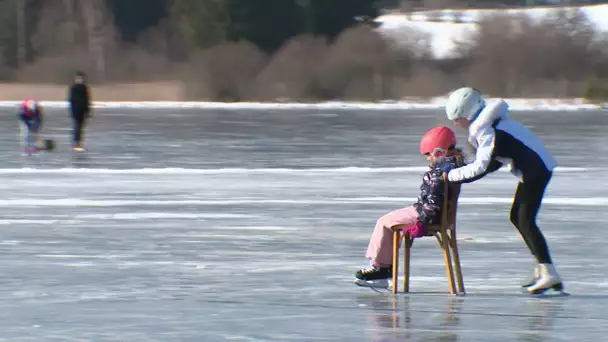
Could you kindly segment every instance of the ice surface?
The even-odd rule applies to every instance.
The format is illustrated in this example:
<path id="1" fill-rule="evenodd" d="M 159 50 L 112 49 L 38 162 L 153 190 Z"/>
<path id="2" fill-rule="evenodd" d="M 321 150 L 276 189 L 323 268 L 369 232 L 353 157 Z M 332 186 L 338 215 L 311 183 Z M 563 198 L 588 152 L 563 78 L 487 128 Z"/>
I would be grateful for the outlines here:
<path id="1" fill-rule="evenodd" d="M 269 111 L 200 109 L 142 110 L 98 109 L 86 133 L 86 154 L 70 153 L 68 115 L 61 109 L 50 109 L 47 136 L 58 141 L 58 151 L 31 157 L 20 156 L 15 115 L 5 110 L 0 117 L 0 228 L 0 340 L 15 341 L 515 341 L 601 340 L 608 331 L 608 266 L 608 250 L 604 247 L 607 195 L 602 173 L 608 162 L 605 133 L 608 117 L 603 112 L 522 112 L 514 114 L 542 137 L 561 164 L 552 181 L 539 221 L 571 296 L 535 299 L 521 294 L 518 285 L 532 271 L 533 263 L 515 229 L 508 222 L 509 203 L 517 180 L 503 171 L 464 187 L 459 215 L 460 248 L 468 295 L 462 298 L 448 297 L 441 252 L 432 239 L 417 241 L 413 254 L 412 295 L 379 293 L 352 285 L 353 272 L 367 265 L 363 255 L 375 220 L 385 212 L 410 203 L 416 195 L 425 160 L 416 154 L 419 137 L 431 126 L 446 123 L 440 110 L 406 111 L 319 110 Z"/>

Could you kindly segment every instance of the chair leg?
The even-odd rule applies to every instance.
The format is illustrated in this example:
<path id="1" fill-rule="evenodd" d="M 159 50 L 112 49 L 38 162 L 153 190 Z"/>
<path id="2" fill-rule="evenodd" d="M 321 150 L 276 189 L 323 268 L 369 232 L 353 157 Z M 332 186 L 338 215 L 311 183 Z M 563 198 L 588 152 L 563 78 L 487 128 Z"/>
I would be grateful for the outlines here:
<path id="1" fill-rule="evenodd" d="M 458 248 L 457 243 L 456 234 L 453 230 L 450 238 L 450 242 L 454 257 L 454 264 L 458 285 L 458 291 L 464 294 L 465 292 L 464 282 L 463 277 L 461 265 L 460 261 Z"/>
<path id="2" fill-rule="evenodd" d="M 410 269 L 411 259 L 411 249 L 414 241 L 409 235 L 404 233 L 404 270 L 404 292 L 407 293 L 409 292 Z"/>
<path id="3" fill-rule="evenodd" d="M 398 275 L 399 253 L 399 247 L 401 236 L 400 230 L 395 230 L 393 233 L 393 253 L 392 276 L 392 292 L 393 294 L 397 293 L 398 287 Z"/>
<path id="4" fill-rule="evenodd" d="M 451 294 L 456 294 L 456 285 L 454 279 L 454 275 L 451 257 L 449 240 L 447 232 L 443 229 L 441 232 L 441 246 L 444 252 L 444 256 L 447 276 L 450 288 Z"/>

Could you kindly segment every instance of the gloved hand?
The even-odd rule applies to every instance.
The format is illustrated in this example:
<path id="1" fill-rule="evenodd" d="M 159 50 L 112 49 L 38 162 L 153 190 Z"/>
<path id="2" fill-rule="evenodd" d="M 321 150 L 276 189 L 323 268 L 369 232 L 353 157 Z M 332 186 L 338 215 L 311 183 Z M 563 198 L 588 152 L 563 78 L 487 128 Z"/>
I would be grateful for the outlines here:
<path id="1" fill-rule="evenodd" d="M 426 235 L 428 231 L 428 229 L 427 225 L 420 221 L 417 222 L 417 223 L 411 226 L 404 229 L 404 232 L 408 234 L 411 238 L 418 238 L 422 237 Z"/>

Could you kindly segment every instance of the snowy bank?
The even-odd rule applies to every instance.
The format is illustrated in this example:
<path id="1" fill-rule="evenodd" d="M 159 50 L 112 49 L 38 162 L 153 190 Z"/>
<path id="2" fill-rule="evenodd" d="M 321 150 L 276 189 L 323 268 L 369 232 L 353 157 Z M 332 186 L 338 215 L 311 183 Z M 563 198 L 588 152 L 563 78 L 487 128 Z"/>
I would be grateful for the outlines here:
<path id="1" fill-rule="evenodd" d="M 546 7 L 507 9 L 496 9 L 442 10 L 413 12 L 409 15 L 401 14 L 389 14 L 381 16 L 374 20 L 380 24 L 378 30 L 387 37 L 393 40 L 398 44 L 400 43 L 399 37 L 408 29 L 424 33 L 429 36 L 432 52 L 436 58 L 447 58 L 456 56 L 456 44 L 478 30 L 478 24 L 484 16 L 500 14 L 526 15 L 533 19 L 539 20 L 558 10 L 566 10 L 577 9 L 583 12 L 594 25 L 597 31 L 608 31 L 608 4 L 574 7 Z"/>

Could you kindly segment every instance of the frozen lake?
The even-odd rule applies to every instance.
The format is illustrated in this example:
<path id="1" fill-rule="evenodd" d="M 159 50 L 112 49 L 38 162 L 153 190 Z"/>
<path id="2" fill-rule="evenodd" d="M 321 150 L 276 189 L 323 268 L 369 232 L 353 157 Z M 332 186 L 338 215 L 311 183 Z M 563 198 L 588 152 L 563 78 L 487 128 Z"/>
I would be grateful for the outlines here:
<path id="1" fill-rule="evenodd" d="M 532 273 L 533 260 L 508 217 L 517 179 L 503 171 L 463 188 L 459 217 L 459 240 L 467 297 L 448 296 L 441 251 L 433 239 L 417 241 L 413 254 L 411 290 L 419 294 L 378 293 L 352 284 L 354 271 L 367 265 L 364 254 L 375 220 L 387 211 L 413 203 L 426 162 L 417 152 L 420 136 L 436 124 L 447 124 L 440 110 L 408 111 L 304 110 L 173 110 L 112 109 L 98 110 L 86 133 L 87 154 L 73 154 L 69 149 L 69 122 L 65 110 L 48 109 L 47 135 L 57 141 L 58 151 L 31 157 L 20 156 L 16 115 L 3 108 L 0 118 L 0 222 L 2 230 L 0 251 L 0 341 L 497 341 L 540 341 L 601 340 L 608 332 L 608 250 L 604 246 L 608 202 L 607 183 L 600 172 L 608 168 L 607 112 L 520 112 L 513 114 L 540 135 L 560 162 L 538 219 L 570 297 L 534 298 L 521 294 L 518 284 Z M 456 131 L 464 144 L 463 131 Z"/>

